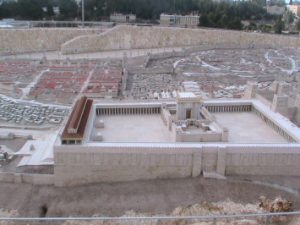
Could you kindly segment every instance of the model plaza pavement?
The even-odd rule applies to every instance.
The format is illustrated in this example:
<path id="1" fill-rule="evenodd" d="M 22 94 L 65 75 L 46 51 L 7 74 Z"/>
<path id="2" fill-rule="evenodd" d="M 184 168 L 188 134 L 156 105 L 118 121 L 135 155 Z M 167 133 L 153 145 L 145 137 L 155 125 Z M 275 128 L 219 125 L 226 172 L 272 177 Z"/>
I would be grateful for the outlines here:
<path id="1" fill-rule="evenodd" d="M 216 118 L 218 122 L 222 125 L 226 127 L 230 130 L 228 140 L 232 143 L 288 143 L 288 141 L 269 126 L 265 123 L 262 119 L 252 112 L 241 112 L 237 113 L 233 112 L 228 113 L 215 113 L 213 114 Z"/>
<path id="2" fill-rule="evenodd" d="M 160 116 L 161 115 L 113 115 L 111 116 L 105 116 L 101 117 L 106 125 L 102 132 L 104 142 L 173 142 L 174 140 L 173 134 L 170 132 L 164 124 Z"/>
<path id="3" fill-rule="evenodd" d="M 160 114 L 154 115 L 107 115 L 99 117 L 105 122 L 105 127 L 101 130 L 103 137 L 103 142 L 175 142 L 173 135 L 164 124 Z M 251 112 L 241 112 L 237 113 L 231 112 L 225 113 L 213 113 L 219 123 L 230 130 L 228 140 L 231 143 L 288 143 L 288 141 L 269 126 L 260 118 L 255 114 Z"/>
<path id="4" fill-rule="evenodd" d="M 162 107 L 159 103 L 150 103 L 150 109 L 148 104 L 144 103 L 125 103 L 121 104 L 111 103 L 96 103 L 95 108 L 91 111 L 97 114 L 91 113 L 90 117 L 94 122 L 89 125 L 87 129 L 91 137 L 86 142 L 97 143 L 101 142 L 138 143 L 161 143 L 184 142 L 218 142 L 256 144 L 286 143 L 296 141 L 286 137 L 279 132 L 267 123 L 265 118 L 259 116 L 251 106 L 234 106 L 229 106 L 228 111 L 217 108 L 209 108 L 203 100 L 192 93 L 182 92 L 178 94 L 176 106 L 171 103 L 164 103 Z M 230 102 L 231 101 L 216 101 L 211 104 L 243 104 L 243 100 Z M 183 135 L 192 137 L 194 138 L 181 139 L 179 134 L 181 131 Z M 222 134 L 222 138 L 217 138 L 218 134 Z M 263 104 L 260 105 L 271 113 Z"/>

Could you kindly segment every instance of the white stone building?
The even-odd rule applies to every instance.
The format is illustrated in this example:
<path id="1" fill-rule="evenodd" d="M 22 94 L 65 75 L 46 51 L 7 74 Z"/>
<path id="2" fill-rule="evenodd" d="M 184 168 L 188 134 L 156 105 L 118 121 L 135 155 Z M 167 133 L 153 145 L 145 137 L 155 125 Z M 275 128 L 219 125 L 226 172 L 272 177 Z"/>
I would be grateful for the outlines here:
<path id="1" fill-rule="evenodd" d="M 192 27 L 196 27 L 199 23 L 199 18 L 201 18 L 197 15 L 185 15 L 187 16 L 177 15 L 161 14 L 160 17 L 160 23 L 161 25 L 172 26 Z"/>
<path id="2" fill-rule="evenodd" d="M 135 22 L 136 20 L 136 15 L 132 14 L 127 14 L 115 13 L 110 15 L 110 21 L 113 22 L 124 23 L 128 23 Z"/>

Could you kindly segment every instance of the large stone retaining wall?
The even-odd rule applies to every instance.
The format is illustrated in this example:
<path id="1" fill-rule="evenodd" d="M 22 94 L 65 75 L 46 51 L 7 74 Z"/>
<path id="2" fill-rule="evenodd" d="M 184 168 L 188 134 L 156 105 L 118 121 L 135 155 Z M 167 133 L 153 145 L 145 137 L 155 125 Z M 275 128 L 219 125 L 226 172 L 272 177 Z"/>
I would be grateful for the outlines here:
<path id="1" fill-rule="evenodd" d="M 93 29 L 63 28 L 35 28 L 31 29 L 0 29 L 0 54 L 10 54 L 19 53 L 34 52 L 54 50 L 60 50 L 61 45 L 65 42 L 79 35 L 96 34 L 102 31 L 99 29 Z"/>
<path id="2" fill-rule="evenodd" d="M 210 45 L 219 48 L 231 46 L 244 48 L 263 47 L 273 48 L 280 47 L 291 47 L 300 46 L 300 38 L 280 35 L 262 34 L 227 30 L 207 29 L 193 29 L 181 28 L 159 27 L 144 27 L 136 26 L 120 25 L 98 35 L 85 35 L 79 36 L 63 44 L 61 49 L 64 54 L 82 53 L 108 50 L 131 49 L 161 48 L 166 47 L 178 47 L 189 46 Z"/>
<path id="3" fill-rule="evenodd" d="M 58 186 L 69 186 L 88 183 L 141 180 L 147 179 L 166 178 L 177 178 L 194 176 L 198 176 L 203 172 L 213 172 L 223 175 L 281 175 L 300 176 L 300 145 L 296 144 L 278 145 L 217 145 L 209 144 L 205 145 L 193 144 L 175 145 L 177 144 L 123 144 L 117 144 L 113 145 L 101 146 L 55 146 L 54 184 Z"/>

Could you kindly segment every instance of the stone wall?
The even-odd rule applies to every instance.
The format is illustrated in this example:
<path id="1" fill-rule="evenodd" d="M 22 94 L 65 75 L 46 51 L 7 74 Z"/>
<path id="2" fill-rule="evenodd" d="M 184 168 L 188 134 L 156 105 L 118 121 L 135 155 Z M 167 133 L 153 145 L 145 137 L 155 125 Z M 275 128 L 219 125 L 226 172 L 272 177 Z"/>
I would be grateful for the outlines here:
<path id="1" fill-rule="evenodd" d="M 77 36 L 87 34 L 97 34 L 102 31 L 98 29 L 89 29 L 67 28 L 34 28 L 32 29 L 0 29 L 0 54 L 9 54 L 29 52 L 33 52 L 55 50 L 60 50 L 60 46 L 65 42 Z"/>
<path id="2" fill-rule="evenodd" d="M 55 185 L 60 186 L 69 186 L 86 183 L 103 182 L 126 181 L 149 179 L 188 177 L 192 175 L 193 157 L 193 148 L 188 148 L 184 149 L 176 148 L 130 147 L 104 147 L 102 148 L 91 146 L 82 147 L 84 146 L 55 146 L 55 165 L 54 169 L 55 177 Z"/>
<path id="3" fill-rule="evenodd" d="M 54 175 L 52 174 L 34 174 L 20 173 L 4 172 L 0 172 L 0 182 L 15 183 L 20 183 L 38 185 L 53 185 L 54 183 Z"/>
<path id="4" fill-rule="evenodd" d="M 236 48 L 269 47 L 291 47 L 300 45 L 300 38 L 279 35 L 261 34 L 226 30 L 204 29 L 171 28 L 169 27 L 142 27 L 121 25 L 108 30 L 102 33 L 102 30 L 97 28 L 87 28 L 83 29 L 77 28 L 43 28 L 21 29 L 0 29 L 0 54 L 9 54 L 58 50 L 61 48 L 62 52 L 66 54 L 91 52 L 108 50 L 129 49 L 159 48 L 168 47 L 183 47 L 196 46 L 200 49 L 213 48 Z"/>
<path id="5" fill-rule="evenodd" d="M 293 146 L 285 146 L 275 145 L 273 146 L 267 146 L 263 147 L 255 146 L 232 146 L 227 148 L 226 155 L 226 174 L 233 175 L 279 175 L 300 176 L 300 148 Z"/>
<path id="6" fill-rule="evenodd" d="M 136 26 L 120 25 L 109 30 L 99 35 L 85 35 L 79 36 L 63 44 L 61 49 L 64 54 L 81 53 L 110 50 L 129 49 L 143 49 L 152 48 L 175 47 L 207 45 L 216 47 L 217 48 L 232 46 L 232 48 L 251 48 L 264 47 L 268 48 L 285 47 L 292 47 L 300 45 L 300 38 L 280 35 L 264 34 L 253 33 L 236 31 L 215 29 L 193 29 L 181 28 L 159 27 L 142 27 Z"/>
<path id="7" fill-rule="evenodd" d="M 259 144 L 253 145 L 213 144 L 177 144 L 107 144 L 101 146 L 55 146 L 55 154 L 54 181 L 56 186 L 69 186 L 90 183 L 141 180 L 163 178 L 180 178 L 185 177 L 198 176 L 203 172 L 215 172 L 221 175 L 285 175 L 300 176 L 300 144 L 287 144 L 267 145 Z"/>

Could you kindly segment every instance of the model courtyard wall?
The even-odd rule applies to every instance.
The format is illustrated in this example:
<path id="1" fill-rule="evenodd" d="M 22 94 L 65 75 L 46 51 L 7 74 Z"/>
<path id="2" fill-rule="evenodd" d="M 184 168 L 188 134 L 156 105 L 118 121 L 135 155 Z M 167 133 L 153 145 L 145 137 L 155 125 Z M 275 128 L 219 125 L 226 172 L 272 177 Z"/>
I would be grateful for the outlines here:
<path id="1" fill-rule="evenodd" d="M 275 145 L 269 144 L 236 144 L 213 144 L 202 145 L 196 144 L 131 144 L 124 145 L 116 143 L 114 145 L 100 146 L 55 146 L 55 152 L 54 181 L 56 186 L 69 186 L 90 183 L 141 180 L 164 178 L 173 178 L 194 177 L 198 176 L 203 172 L 213 172 L 223 176 L 238 175 L 285 175 L 294 176 L 299 175 L 300 167 L 300 144 L 279 144 Z"/>

